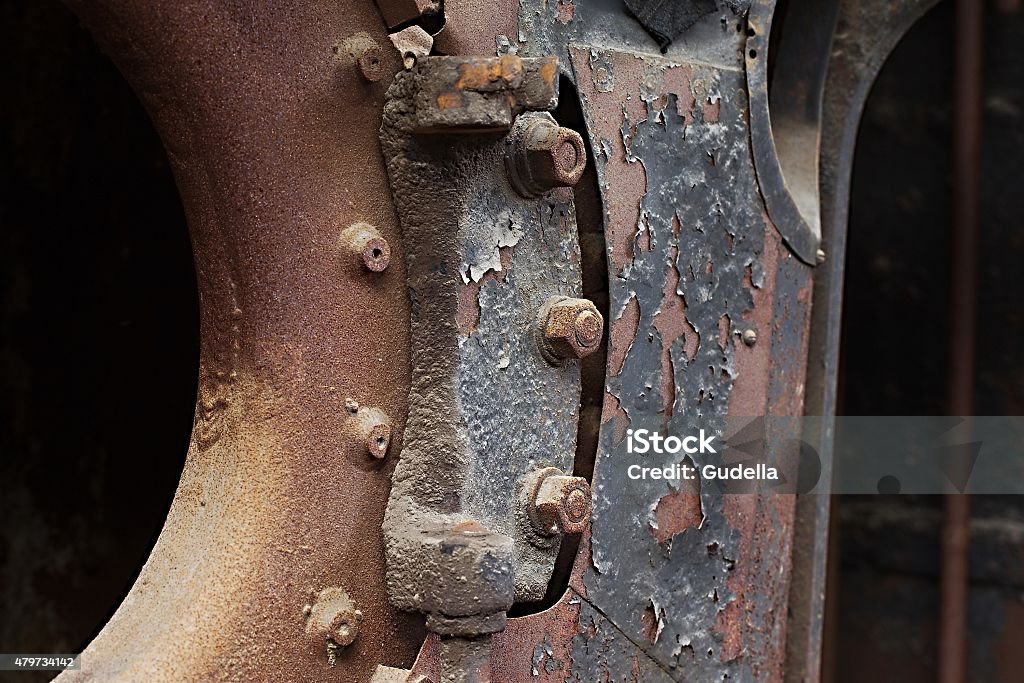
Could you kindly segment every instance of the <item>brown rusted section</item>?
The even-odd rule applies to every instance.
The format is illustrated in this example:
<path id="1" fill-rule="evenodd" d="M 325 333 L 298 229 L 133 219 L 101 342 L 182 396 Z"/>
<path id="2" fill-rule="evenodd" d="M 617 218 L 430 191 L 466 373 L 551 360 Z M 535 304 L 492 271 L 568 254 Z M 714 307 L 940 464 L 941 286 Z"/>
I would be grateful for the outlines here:
<path id="1" fill-rule="evenodd" d="M 568 24 L 573 20 L 575 13 L 575 6 L 573 0 L 558 0 L 558 11 L 557 15 L 558 21 L 564 24 Z"/>
<path id="2" fill-rule="evenodd" d="M 445 0 L 446 22 L 445 29 L 436 37 L 438 50 L 443 54 L 494 54 L 496 46 L 496 36 L 504 36 L 513 44 L 518 39 L 517 18 L 518 2 L 481 2 L 477 0 Z"/>
<path id="3" fill-rule="evenodd" d="M 548 110 L 556 104 L 558 92 L 558 58 L 550 57 L 525 60 L 511 54 L 500 57 L 433 57 L 418 67 L 416 102 L 416 129 L 423 132 L 509 128 L 516 114 L 526 110 Z"/>
<path id="4" fill-rule="evenodd" d="M 422 638 L 418 619 L 394 611 L 386 599 L 380 527 L 389 485 L 388 468 L 364 468 L 369 459 L 364 441 L 342 438 L 350 416 L 343 403 L 348 396 L 395 416 L 392 439 L 401 439 L 409 384 L 408 310 L 402 242 L 390 201 L 377 135 L 385 85 L 366 82 L 353 64 L 340 68 L 335 46 L 360 33 L 386 45 L 383 26 L 372 4 L 266 2 L 241 7 L 229 2 L 122 0 L 75 0 L 70 3 L 141 97 L 165 143 L 188 216 L 201 295 L 201 375 L 193 438 L 177 494 L 156 547 L 124 603 L 83 654 L 83 670 L 63 674 L 60 680 L 137 681 L 368 680 L 379 662 L 408 666 Z M 325 642 L 310 639 L 303 610 L 313 592 L 332 586 L 342 589 L 364 614 L 359 636 L 329 665 Z M 389 270 L 371 278 L 361 268 L 339 271 L 336 253 L 339 227 L 362 221 L 374 224 L 394 250 Z M 383 55 L 389 72 L 399 70 L 398 54 Z"/>
<path id="5" fill-rule="evenodd" d="M 800 415 L 810 296 L 809 277 L 783 248 L 773 227 L 765 223 L 766 243 L 760 259 L 764 279 L 755 283 L 749 272 L 745 283 L 755 302 L 742 321 L 725 316 L 716 319 L 717 327 L 705 328 L 719 348 L 731 348 L 736 368 L 729 404 L 730 415 Z M 752 675 L 758 680 L 779 680 L 784 652 L 784 620 L 787 585 L 786 567 L 792 528 L 793 496 L 754 494 L 726 496 L 724 511 L 729 526 L 739 532 L 740 544 L 727 585 L 735 596 L 719 613 L 717 627 L 723 642 L 714 656 L 724 662 L 743 659 L 758 662 Z M 630 124 L 647 119 L 638 85 L 647 70 L 643 59 L 606 53 L 599 58 L 611 66 L 615 79 L 615 96 L 603 94 L 601 80 L 585 69 L 577 81 L 598 127 L 594 135 L 611 143 L 604 168 L 608 210 L 606 234 L 612 268 L 619 273 L 634 259 L 634 250 L 649 248 L 636 206 L 646 190 L 640 164 L 626 163 L 626 151 L 618 134 L 624 107 Z M 695 70 L 685 66 L 660 68 L 661 92 L 647 92 L 653 111 L 664 110 L 670 101 L 664 94 L 675 93 L 677 110 L 687 126 L 694 121 L 694 109 L 717 123 L 723 111 L 718 96 Z M 696 279 L 702 273 L 669 273 L 656 324 L 664 350 L 683 337 L 687 357 L 691 359 L 702 342 L 687 320 L 686 302 L 675 292 L 682 278 Z M 698 497 L 686 490 L 662 498 L 654 509 L 660 543 L 670 539 L 675 528 L 693 534 L 701 521 Z M 609 373 L 618 374 L 637 331 L 635 318 L 622 313 L 611 316 Z M 747 328 L 759 330 L 765 339 L 751 348 L 742 343 L 739 333 Z M 626 419 L 614 396 L 607 397 L 604 420 L 607 424 L 617 413 Z M 663 375 L 661 390 L 662 403 L 679 402 L 672 385 Z M 796 296 L 778 291 L 776 270 L 784 272 Z M 591 53 L 573 50 L 574 62 L 595 64 Z M 679 371 L 663 356 L 663 373 L 670 377 Z M 644 627 L 650 634 L 657 608 L 653 606 Z M 631 297 L 625 311 L 645 305 Z M 704 270 L 709 274 L 716 270 L 713 257 Z M 721 553 L 721 548 L 708 546 L 708 553 Z M 713 166 L 717 160 L 710 155 L 706 162 Z M 630 132 L 622 129 L 627 144 Z"/>
<path id="6" fill-rule="evenodd" d="M 741 657 L 752 641 L 777 645 L 767 651 L 761 665 L 755 672 L 758 680 L 782 680 L 785 651 L 785 613 L 789 580 L 790 553 L 795 497 L 790 494 L 759 494 L 727 496 L 726 512 L 732 526 L 741 533 L 741 552 L 727 584 L 740 597 L 722 612 L 716 628 L 724 637 L 721 658 Z M 765 270 L 765 282 L 754 294 L 760 301 L 749 320 L 764 321 L 760 329 L 771 330 L 771 339 L 753 346 L 741 345 L 737 347 L 737 364 L 740 377 L 748 381 L 737 381 L 730 403 L 730 410 L 737 415 L 798 416 L 802 411 L 810 314 L 811 286 L 810 273 L 782 243 L 782 239 L 766 219 L 765 246 L 765 263 L 773 265 Z M 781 444 L 775 444 L 776 457 L 786 458 Z M 743 599 L 757 592 L 758 599 Z"/>
<path id="7" fill-rule="evenodd" d="M 609 374 L 616 375 L 621 372 L 626 355 L 636 334 L 640 318 L 639 303 L 634 296 L 629 301 L 620 315 L 612 321 L 609 334 L 609 345 L 608 362 Z"/>
<path id="8" fill-rule="evenodd" d="M 672 537 L 689 529 L 696 529 L 700 527 L 704 517 L 700 495 L 700 480 L 682 481 L 679 490 L 668 494 L 659 500 L 654 512 L 655 519 L 657 526 L 650 526 L 650 532 L 659 543 L 664 543 L 670 541 Z M 688 462 L 688 466 L 693 466 L 693 462 Z"/>
<path id="9" fill-rule="evenodd" d="M 441 8 L 440 0 L 376 0 L 377 5 L 388 27 L 392 28 L 410 22 L 420 20 L 424 17 L 437 14 Z"/>
<path id="10" fill-rule="evenodd" d="M 467 337 L 475 330 L 479 322 L 481 313 L 479 298 L 480 290 L 488 281 L 503 282 L 513 262 L 513 247 L 499 247 L 499 260 L 502 266 L 501 270 L 490 270 L 484 273 L 479 281 L 471 279 L 458 289 L 458 308 L 456 312 L 456 319 L 460 332 Z"/>
<path id="11" fill-rule="evenodd" d="M 976 327 L 975 322 L 977 306 L 981 187 L 982 86 L 984 79 L 984 5 L 974 0 L 958 0 L 955 4 L 954 114 L 955 118 L 953 148 L 954 187 L 953 200 L 951 262 L 948 406 L 951 415 L 968 416 L 974 414 Z M 939 643 L 938 649 L 940 683 L 956 683 L 965 679 L 967 670 L 967 626 L 971 501 L 967 495 L 955 495 L 951 489 L 944 502 L 941 554 Z"/>

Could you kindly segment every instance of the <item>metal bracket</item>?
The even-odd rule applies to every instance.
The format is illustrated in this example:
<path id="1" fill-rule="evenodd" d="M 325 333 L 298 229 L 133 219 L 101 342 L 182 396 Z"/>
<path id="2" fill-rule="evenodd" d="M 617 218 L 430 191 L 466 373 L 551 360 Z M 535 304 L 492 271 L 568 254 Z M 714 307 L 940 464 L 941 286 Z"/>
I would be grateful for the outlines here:
<path id="1" fill-rule="evenodd" d="M 389 598 L 396 607 L 425 613 L 429 629 L 440 634 L 453 680 L 460 680 L 488 662 L 489 634 L 505 628 L 507 610 L 516 602 L 542 599 L 557 557 L 560 533 L 578 531 L 589 516 L 590 492 L 587 481 L 569 476 L 573 468 L 580 396 L 580 372 L 573 360 L 595 349 L 602 335 L 603 321 L 592 304 L 580 300 L 580 256 L 572 195 L 565 187 L 578 181 L 587 158 L 581 137 L 543 113 L 557 104 L 558 67 L 556 59 L 426 57 L 398 76 L 388 92 L 380 138 L 404 235 L 412 311 L 412 382 L 409 417 L 383 525 Z"/>

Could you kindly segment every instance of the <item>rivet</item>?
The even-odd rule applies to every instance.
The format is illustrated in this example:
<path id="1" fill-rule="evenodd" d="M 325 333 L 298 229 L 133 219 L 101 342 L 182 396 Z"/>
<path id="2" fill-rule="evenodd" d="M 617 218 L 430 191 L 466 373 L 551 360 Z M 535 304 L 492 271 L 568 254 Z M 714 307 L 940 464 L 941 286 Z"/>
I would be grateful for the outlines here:
<path id="1" fill-rule="evenodd" d="M 757 334 L 755 330 L 751 329 L 746 329 L 742 334 L 742 341 L 746 346 L 751 347 L 755 345 L 757 341 Z"/>

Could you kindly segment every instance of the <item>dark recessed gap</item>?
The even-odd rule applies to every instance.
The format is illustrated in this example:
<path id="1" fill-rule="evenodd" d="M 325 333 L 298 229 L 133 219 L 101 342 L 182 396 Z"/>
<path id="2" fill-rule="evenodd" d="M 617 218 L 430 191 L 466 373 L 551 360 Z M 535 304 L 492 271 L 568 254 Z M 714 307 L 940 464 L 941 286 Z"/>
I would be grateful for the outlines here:
<path id="1" fill-rule="evenodd" d="M 559 123 L 578 132 L 585 142 L 587 153 L 587 167 L 580 181 L 573 189 L 581 251 L 582 295 L 595 303 L 605 320 L 605 336 L 600 349 L 581 362 L 582 385 L 580 418 L 575 459 L 574 474 L 591 480 L 597 453 L 601 410 L 604 393 L 607 338 L 609 322 L 608 278 L 604 234 L 604 210 L 598 185 L 594 153 L 590 145 L 585 122 L 577 91 L 573 83 L 563 75 L 560 80 L 559 105 L 553 114 Z M 515 604 L 509 616 L 523 616 L 543 611 L 558 602 L 566 591 L 580 543 L 579 536 L 568 536 L 563 538 L 551 581 L 544 599 L 535 603 Z"/>

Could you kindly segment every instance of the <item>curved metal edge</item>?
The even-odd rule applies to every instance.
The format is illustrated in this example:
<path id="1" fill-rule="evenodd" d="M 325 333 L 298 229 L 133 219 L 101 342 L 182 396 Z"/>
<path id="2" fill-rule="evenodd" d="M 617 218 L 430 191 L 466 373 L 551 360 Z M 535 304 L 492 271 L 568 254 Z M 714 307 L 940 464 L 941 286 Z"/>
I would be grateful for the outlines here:
<path id="1" fill-rule="evenodd" d="M 750 114 L 751 144 L 759 186 L 769 216 L 786 243 L 799 259 L 809 265 L 817 265 L 821 236 L 818 170 L 823 91 L 839 2 L 792 2 L 785 15 L 786 33 L 794 39 L 771 42 L 776 0 L 755 0 L 749 10 L 745 58 Z M 769 50 L 775 50 L 771 88 L 769 93 Z"/>
<path id="2" fill-rule="evenodd" d="M 822 241 L 831 256 L 815 273 L 808 368 L 806 383 L 805 414 L 823 416 L 820 434 L 806 435 L 805 442 L 814 445 L 820 454 L 823 480 L 832 477 L 831 419 L 835 412 L 849 195 L 855 149 L 864 105 L 871 88 L 886 59 L 907 32 L 939 0 L 844 0 L 840 5 L 835 38 L 829 62 L 822 107 L 820 186 L 822 217 Z M 830 499 L 827 495 L 798 496 L 795 530 L 792 585 L 790 593 L 785 681 L 815 683 L 822 679 L 822 644 L 826 618 Z"/>

